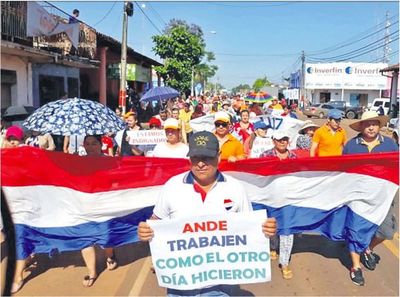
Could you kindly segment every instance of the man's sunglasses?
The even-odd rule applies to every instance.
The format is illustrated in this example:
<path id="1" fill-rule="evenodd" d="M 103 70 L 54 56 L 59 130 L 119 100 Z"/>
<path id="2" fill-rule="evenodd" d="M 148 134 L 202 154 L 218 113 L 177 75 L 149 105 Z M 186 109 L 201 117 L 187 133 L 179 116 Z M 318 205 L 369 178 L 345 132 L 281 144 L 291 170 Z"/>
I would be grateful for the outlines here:
<path id="1" fill-rule="evenodd" d="M 341 122 L 342 119 L 338 119 L 330 118 L 330 120 L 333 120 L 338 123 Z"/>
<path id="2" fill-rule="evenodd" d="M 222 127 L 226 128 L 228 125 L 228 123 L 222 122 L 217 122 L 215 123 L 215 127 L 217 127 L 217 128 L 222 126 Z"/>
<path id="3" fill-rule="evenodd" d="M 156 125 L 150 125 L 150 128 L 158 128 L 160 126 Z"/>

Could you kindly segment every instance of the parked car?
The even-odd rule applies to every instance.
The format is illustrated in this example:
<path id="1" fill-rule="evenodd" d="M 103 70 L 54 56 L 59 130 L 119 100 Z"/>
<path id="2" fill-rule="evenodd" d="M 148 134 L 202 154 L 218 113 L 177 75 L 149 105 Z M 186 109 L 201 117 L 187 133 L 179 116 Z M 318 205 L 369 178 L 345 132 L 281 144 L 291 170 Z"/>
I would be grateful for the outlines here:
<path id="1" fill-rule="evenodd" d="M 328 104 L 335 108 L 343 111 L 345 115 L 345 117 L 349 119 L 353 119 L 360 118 L 363 112 L 363 107 L 347 105 L 349 104 L 345 101 L 329 101 Z"/>
<path id="2" fill-rule="evenodd" d="M 304 108 L 303 113 L 305 115 L 309 118 L 314 117 L 322 118 L 326 118 L 328 113 L 330 109 L 336 109 L 332 105 L 324 103 L 318 103 L 314 104 L 310 105 L 312 106 L 306 107 Z M 344 111 L 343 113 L 343 118 L 344 116 Z"/>
<path id="3" fill-rule="evenodd" d="M 375 98 L 372 102 L 370 109 L 371 110 L 378 112 L 378 110 L 380 109 L 381 105 L 384 111 L 384 115 L 388 115 L 389 110 L 390 106 L 390 98 Z M 397 105 L 399 101 L 399 99 L 398 98 L 397 101 Z"/>

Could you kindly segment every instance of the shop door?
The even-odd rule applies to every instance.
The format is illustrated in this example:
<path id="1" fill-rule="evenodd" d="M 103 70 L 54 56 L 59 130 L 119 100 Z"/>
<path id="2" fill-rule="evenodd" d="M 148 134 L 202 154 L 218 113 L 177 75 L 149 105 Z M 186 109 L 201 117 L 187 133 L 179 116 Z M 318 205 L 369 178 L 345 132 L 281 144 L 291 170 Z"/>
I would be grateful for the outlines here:
<path id="1" fill-rule="evenodd" d="M 359 102 L 360 94 L 352 93 L 350 95 L 350 105 L 353 106 L 359 106 Z"/>
<path id="2" fill-rule="evenodd" d="M 320 103 L 326 103 L 330 101 L 331 99 L 331 93 L 325 92 L 321 92 L 320 95 Z"/>

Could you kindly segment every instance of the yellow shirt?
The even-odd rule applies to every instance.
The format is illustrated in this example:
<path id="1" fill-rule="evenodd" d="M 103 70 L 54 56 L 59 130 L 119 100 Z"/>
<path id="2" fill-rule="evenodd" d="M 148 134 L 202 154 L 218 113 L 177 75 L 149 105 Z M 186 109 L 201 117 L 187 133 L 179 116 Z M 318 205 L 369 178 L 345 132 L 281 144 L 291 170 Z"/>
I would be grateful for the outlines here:
<path id="1" fill-rule="evenodd" d="M 189 123 L 191 119 L 191 117 L 193 113 L 193 111 L 185 112 L 184 108 L 179 111 L 179 120 L 180 118 L 183 122 L 185 126 L 185 132 L 188 133 L 192 132 L 192 128 L 191 128 Z"/>
<path id="2" fill-rule="evenodd" d="M 228 138 L 223 144 L 220 148 L 220 154 L 221 160 L 226 160 L 231 156 L 233 156 L 237 158 L 243 158 L 245 157 L 243 144 L 232 135 L 228 133 Z"/>
<path id="3" fill-rule="evenodd" d="M 318 146 L 316 154 L 318 156 L 337 156 L 342 154 L 343 147 L 347 139 L 346 133 L 344 129 L 340 128 L 334 132 L 327 123 L 316 130 L 312 140 L 312 142 L 318 143 Z"/>

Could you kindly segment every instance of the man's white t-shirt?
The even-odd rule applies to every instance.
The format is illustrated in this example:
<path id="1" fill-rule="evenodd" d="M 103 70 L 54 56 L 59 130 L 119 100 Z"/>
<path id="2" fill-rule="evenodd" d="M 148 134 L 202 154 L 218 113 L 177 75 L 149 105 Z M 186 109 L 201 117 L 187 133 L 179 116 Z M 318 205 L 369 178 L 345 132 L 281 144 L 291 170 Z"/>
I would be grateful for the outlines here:
<path id="1" fill-rule="evenodd" d="M 155 206 L 153 212 L 159 219 L 171 218 L 178 218 L 190 216 L 198 216 L 208 214 L 219 214 L 227 212 L 248 212 L 252 211 L 252 206 L 244 187 L 240 181 L 231 176 L 219 173 L 215 184 L 208 192 L 203 202 L 201 194 L 195 191 L 194 186 L 194 175 L 190 172 L 186 172 L 171 178 L 163 187 L 159 195 L 158 201 Z"/>
<path id="2" fill-rule="evenodd" d="M 155 147 L 152 154 L 153 157 L 175 158 L 187 158 L 187 154 L 189 150 L 188 146 L 185 144 L 180 142 L 176 144 L 172 145 L 166 142 L 162 143 L 158 143 Z"/>

